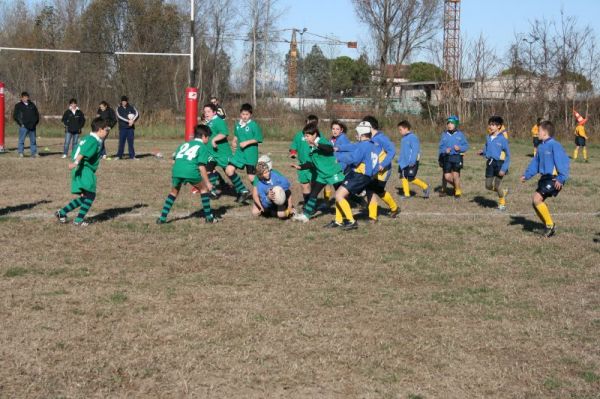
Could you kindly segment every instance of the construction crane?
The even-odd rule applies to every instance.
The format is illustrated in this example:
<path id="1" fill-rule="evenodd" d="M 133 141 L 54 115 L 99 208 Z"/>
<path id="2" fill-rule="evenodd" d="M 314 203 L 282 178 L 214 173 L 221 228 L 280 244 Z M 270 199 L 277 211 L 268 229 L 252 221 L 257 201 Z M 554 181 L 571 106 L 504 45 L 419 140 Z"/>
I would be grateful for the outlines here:
<path id="1" fill-rule="evenodd" d="M 290 47 L 288 63 L 288 97 L 296 97 L 299 95 L 298 84 L 298 51 L 297 32 L 301 35 L 302 44 L 320 44 L 330 46 L 345 46 L 351 49 L 357 49 L 358 46 L 356 41 L 345 42 L 338 39 L 308 32 L 307 28 L 301 29 L 292 28 L 294 29 L 283 29 L 292 31 L 292 36 L 290 42 Z M 304 33 L 323 40 L 312 40 L 304 41 Z"/>

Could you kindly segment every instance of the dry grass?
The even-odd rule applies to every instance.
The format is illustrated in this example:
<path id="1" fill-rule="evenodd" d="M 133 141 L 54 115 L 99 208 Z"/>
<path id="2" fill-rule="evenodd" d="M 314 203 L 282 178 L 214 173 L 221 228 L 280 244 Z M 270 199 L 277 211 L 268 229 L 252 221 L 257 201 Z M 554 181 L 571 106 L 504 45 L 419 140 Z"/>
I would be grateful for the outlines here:
<path id="1" fill-rule="evenodd" d="M 529 203 L 534 184 L 520 185 L 516 180 L 528 159 L 529 145 L 514 144 L 515 164 L 505 184 L 512 189 L 508 214 L 502 216 L 486 206 L 494 197 L 483 189 L 483 162 L 472 154 L 466 159 L 465 198 L 459 203 L 448 198 L 414 199 L 401 203 L 403 214 L 397 221 L 383 217 L 380 224 L 349 233 L 321 229 L 328 215 L 306 225 L 248 218 L 249 209 L 237 206 L 229 197 L 212 204 L 223 213 L 223 223 L 210 227 L 197 218 L 181 219 L 160 227 L 154 224 L 170 182 L 169 163 L 149 157 L 135 163 L 127 161 L 103 162 L 99 174 L 99 196 L 92 210 L 96 222 L 84 230 L 56 224 L 51 213 L 69 200 L 66 164 L 55 155 L 35 160 L 15 158 L 15 154 L 0 155 L 0 243 L 0 397 L 271 397 L 454 398 L 477 397 L 510 398 L 599 398 L 600 386 L 600 242 L 597 197 L 600 184 L 600 148 L 591 148 L 591 164 L 574 163 L 572 180 L 558 198 L 549 202 L 560 230 L 558 236 L 547 241 L 529 230 L 538 225 Z M 435 184 L 440 179 L 433 145 L 428 145 L 420 176 Z M 186 192 L 176 203 L 171 218 L 184 218 L 198 209 L 198 200 Z M 292 176 L 284 161 L 286 142 L 267 145 L 278 169 Z M 170 153 L 176 142 L 138 142 L 142 153 L 157 148 Z M 56 151 L 57 140 L 43 139 L 41 145 Z"/>

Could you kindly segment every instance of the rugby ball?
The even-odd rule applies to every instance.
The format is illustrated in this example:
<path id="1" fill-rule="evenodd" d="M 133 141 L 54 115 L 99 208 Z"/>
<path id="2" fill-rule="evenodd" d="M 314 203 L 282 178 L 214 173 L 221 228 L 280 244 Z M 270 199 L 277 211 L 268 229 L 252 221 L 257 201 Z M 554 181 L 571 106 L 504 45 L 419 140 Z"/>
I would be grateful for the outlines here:
<path id="1" fill-rule="evenodd" d="M 135 115 L 131 113 L 130 112 L 127 116 L 129 120 L 133 120 L 135 117 Z"/>
<path id="2" fill-rule="evenodd" d="M 285 190 L 280 186 L 273 186 L 272 190 L 274 194 L 274 199 L 273 201 L 275 204 L 280 206 L 285 204 L 287 199 L 286 196 Z"/>

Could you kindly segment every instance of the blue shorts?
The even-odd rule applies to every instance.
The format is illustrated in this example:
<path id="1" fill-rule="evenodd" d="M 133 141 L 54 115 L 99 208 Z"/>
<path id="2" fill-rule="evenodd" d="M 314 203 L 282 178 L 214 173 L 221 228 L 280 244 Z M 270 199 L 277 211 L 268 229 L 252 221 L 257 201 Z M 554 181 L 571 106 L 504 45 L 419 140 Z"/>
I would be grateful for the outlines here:
<path id="1" fill-rule="evenodd" d="M 504 163 L 504 160 L 487 159 L 486 164 L 486 169 L 485 176 L 486 178 L 497 177 L 502 177 L 499 174 Z"/>
<path id="2" fill-rule="evenodd" d="M 459 172 L 463 167 L 463 156 L 459 154 L 446 154 L 443 158 L 443 169 L 444 173 Z"/>
<path id="3" fill-rule="evenodd" d="M 346 188 L 351 194 L 357 195 L 364 191 L 372 181 L 372 177 L 352 171 L 346 176 L 346 178 L 341 185 Z"/>
<path id="4" fill-rule="evenodd" d="M 556 189 L 554 185 L 555 181 L 556 181 L 555 176 L 551 175 L 543 175 L 540 179 L 538 183 L 538 187 L 536 191 L 538 193 L 545 199 L 552 197 L 556 197 L 561 190 Z"/>
<path id="5" fill-rule="evenodd" d="M 405 167 L 406 168 L 399 168 L 398 170 L 400 177 L 404 179 L 404 178 L 410 180 L 408 181 L 413 181 L 416 177 L 418 172 L 419 164 L 418 160 L 414 165 L 410 165 Z"/>

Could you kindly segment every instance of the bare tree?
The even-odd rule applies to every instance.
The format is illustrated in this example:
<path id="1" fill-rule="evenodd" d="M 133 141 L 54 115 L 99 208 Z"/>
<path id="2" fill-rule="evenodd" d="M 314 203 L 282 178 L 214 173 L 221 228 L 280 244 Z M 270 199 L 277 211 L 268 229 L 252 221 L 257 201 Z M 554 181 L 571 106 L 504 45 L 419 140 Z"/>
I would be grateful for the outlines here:
<path id="1" fill-rule="evenodd" d="M 387 67 L 390 62 L 398 66 L 407 60 L 412 53 L 425 47 L 439 29 L 438 19 L 440 18 L 441 6 L 441 0 L 352 0 L 358 18 L 369 27 L 376 42 L 377 56 L 379 67 L 379 85 L 378 96 L 380 101 L 389 95 L 393 78 L 389 79 Z"/>

